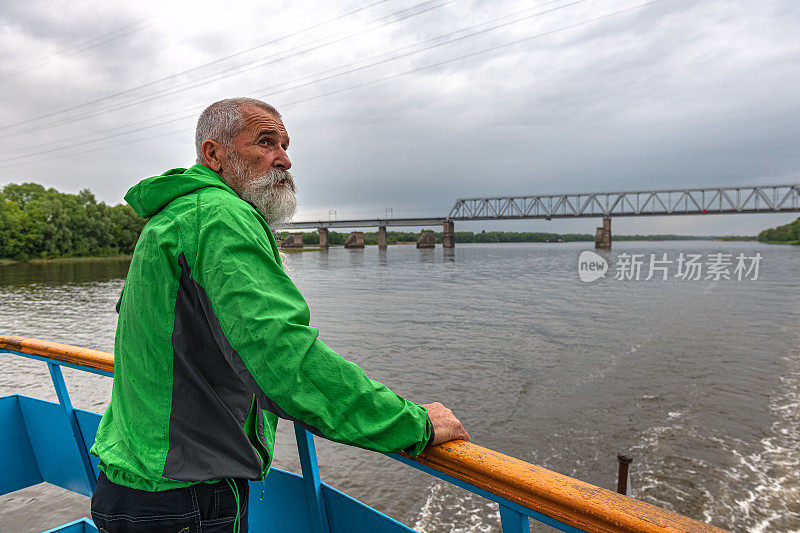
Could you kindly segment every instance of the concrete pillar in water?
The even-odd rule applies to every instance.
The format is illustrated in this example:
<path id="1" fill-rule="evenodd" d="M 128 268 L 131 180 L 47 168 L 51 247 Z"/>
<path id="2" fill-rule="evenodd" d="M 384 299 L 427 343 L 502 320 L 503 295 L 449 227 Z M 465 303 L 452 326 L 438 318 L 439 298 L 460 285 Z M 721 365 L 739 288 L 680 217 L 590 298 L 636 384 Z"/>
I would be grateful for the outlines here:
<path id="1" fill-rule="evenodd" d="M 364 236 L 363 232 L 357 231 L 351 233 L 348 237 L 344 245 L 345 248 L 358 249 L 360 248 L 363 249 L 365 245 L 364 242 Z"/>
<path id="2" fill-rule="evenodd" d="M 435 233 L 431 230 L 423 230 L 420 235 L 416 244 L 416 248 L 435 248 Z"/>
<path id="3" fill-rule="evenodd" d="M 319 238 L 319 247 L 323 249 L 329 249 L 328 228 L 318 228 Z"/>
<path id="4" fill-rule="evenodd" d="M 387 230 L 386 226 L 379 226 L 378 235 L 378 245 L 379 249 L 387 249 Z"/>
<path id="5" fill-rule="evenodd" d="M 282 241 L 281 246 L 283 248 L 303 248 L 303 237 L 302 233 L 291 233 Z"/>
<path id="6" fill-rule="evenodd" d="M 598 249 L 610 249 L 612 240 L 611 235 L 611 222 L 610 218 L 604 217 L 603 220 L 603 227 L 598 227 L 596 231 L 595 246 Z"/>
<path id="7" fill-rule="evenodd" d="M 454 235 L 454 223 L 450 221 L 445 221 L 443 224 L 443 248 L 454 248 L 455 244 Z"/>

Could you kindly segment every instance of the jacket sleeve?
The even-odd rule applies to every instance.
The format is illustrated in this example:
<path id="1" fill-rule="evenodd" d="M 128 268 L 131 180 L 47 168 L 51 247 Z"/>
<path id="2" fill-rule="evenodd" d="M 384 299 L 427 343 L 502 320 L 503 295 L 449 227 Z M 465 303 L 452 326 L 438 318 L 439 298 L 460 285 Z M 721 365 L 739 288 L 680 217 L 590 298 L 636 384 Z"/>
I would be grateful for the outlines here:
<path id="1" fill-rule="evenodd" d="M 196 235 L 197 255 L 192 269 L 195 280 L 205 291 L 224 335 L 266 398 L 263 407 L 282 417 L 303 422 L 313 432 L 331 440 L 381 452 L 404 450 L 413 455 L 419 454 L 433 436 L 431 423 L 424 408 L 397 395 L 384 385 L 371 379 L 355 364 L 346 360 L 318 339 L 318 329 L 309 326 L 309 309 L 303 297 L 284 271 L 271 241 L 256 215 L 242 210 L 224 210 L 211 216 L 202 217 Z"/>

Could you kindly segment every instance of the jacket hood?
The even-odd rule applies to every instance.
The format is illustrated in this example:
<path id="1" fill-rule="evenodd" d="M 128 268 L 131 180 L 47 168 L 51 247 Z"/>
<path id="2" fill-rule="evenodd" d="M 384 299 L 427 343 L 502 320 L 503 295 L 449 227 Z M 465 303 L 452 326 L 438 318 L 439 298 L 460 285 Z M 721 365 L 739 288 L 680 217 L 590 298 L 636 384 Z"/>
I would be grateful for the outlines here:
<path id="1" fill-rule="evenodd" d="M 178 168 L 169 170 L 160 175 L 144 179 L 129 190 L 124 198 L 137 214 L 143 218 L 149 218 L 175 199 L 205 187 L 217 187 L 234 194 L 236 194 L 225 182 L 218 173 L 202 165 L 195 165 L 188 169 Z"/>

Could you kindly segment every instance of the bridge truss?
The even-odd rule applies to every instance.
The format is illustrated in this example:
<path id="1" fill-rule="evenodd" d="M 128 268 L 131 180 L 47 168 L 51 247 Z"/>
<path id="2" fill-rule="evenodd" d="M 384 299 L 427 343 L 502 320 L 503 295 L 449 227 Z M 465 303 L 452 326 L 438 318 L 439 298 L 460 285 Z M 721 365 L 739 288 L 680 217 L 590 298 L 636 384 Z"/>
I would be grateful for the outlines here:
<path id="1" fill-rule="evenodd" d="M 789 185 L 704 188 L 600 193 L 545 195 L 458 199 L 447 217 L 448 220 L 478 220 L 534 218 L 599 217 L 710 214 L 767 213 L 800 211 L 800 185 Z"/>

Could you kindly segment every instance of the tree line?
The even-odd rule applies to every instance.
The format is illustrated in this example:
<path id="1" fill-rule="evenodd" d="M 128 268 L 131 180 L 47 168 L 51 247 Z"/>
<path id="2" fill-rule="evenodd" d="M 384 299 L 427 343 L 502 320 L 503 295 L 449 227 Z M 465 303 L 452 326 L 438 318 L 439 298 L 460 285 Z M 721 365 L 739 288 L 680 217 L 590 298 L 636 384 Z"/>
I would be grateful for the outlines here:
<path id="1" fill-rule="evenodd" d="M 759 233 L 758 238 L 759 242 L 776 243 L 783 243 L 800 244 L 800 217 L 798 219 L 788 224 L 765 230 Z"/>
<path id="2" fill-rule="evenodd" d="M 85 189 L 76 194 L 64 193 L 35 183 L 8 184 L 0 189 L 0 258 L 17 260 L 85 256 L 109 256 L 131 254 L 145 222 L 126 204 L 111 206 L 98 202 L 89 190 Z"/>

